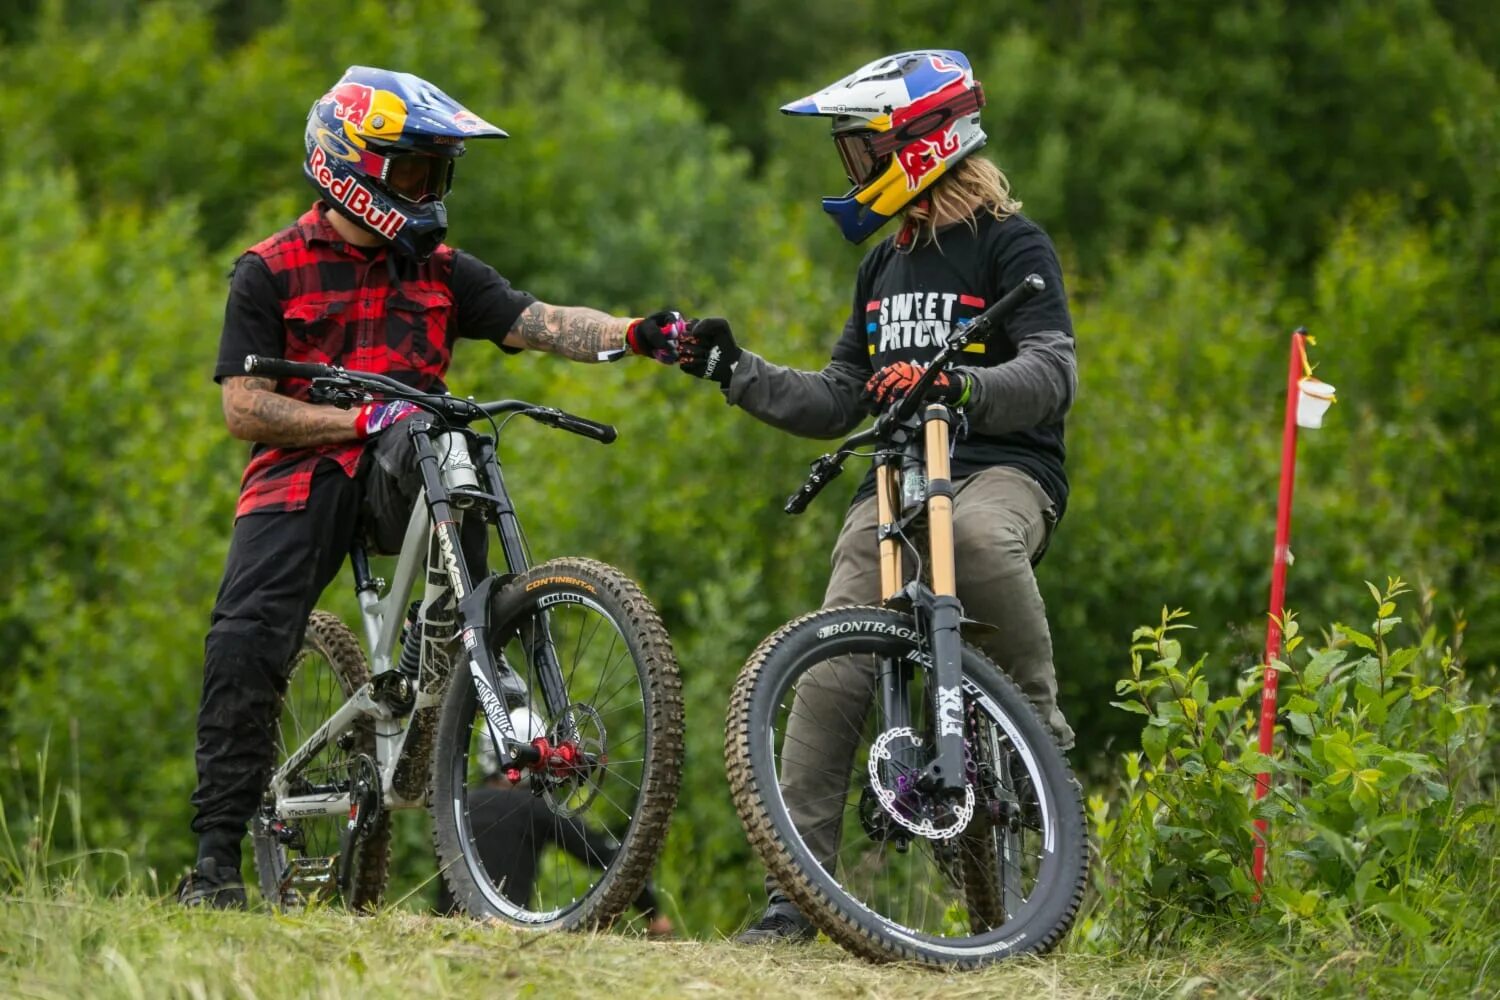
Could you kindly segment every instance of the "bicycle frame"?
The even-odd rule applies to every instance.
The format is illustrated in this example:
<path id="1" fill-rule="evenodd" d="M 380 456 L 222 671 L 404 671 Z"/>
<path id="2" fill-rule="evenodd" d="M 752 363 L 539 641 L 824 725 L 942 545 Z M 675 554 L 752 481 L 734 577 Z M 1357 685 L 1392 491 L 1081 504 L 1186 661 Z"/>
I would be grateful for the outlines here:
<path id="1" fill-rule="evenodd" d="M 528 568 L 519 520 L 504 483 L 492 439 L 463 428 L 439 428 L 414 420 L 407 429 L 416 446 L 423 487 L 409 519 L 389 589 L 380 597 L 383 581 L 372 576 L 364 550 L 358 546 L 350 556 L 370 655 L 371 680 L 351 695 L 272 775 L 269 787 L 276 816 L 283 818 L 348 814 L 355 808 L 354 784 L 317 786 L 293 795 L 292 787 L 304 765 L 331 743 L 336 743 L 363 722 L 373 725 L 382 804 L 388 809 L 422 806 L 425 792 L 404 796 L 396 787 L 396 776 L 403 763 L 420 765 L 425 775 L 425 761 L 407 761 L 412 755 L 431 751 L 427 747 L 409 748 L 418 720 L 436 712 L 451 679 L 451 665 L 442 662 L 459 640 L 497 749 L 502 747 L 501 767 L 529 762 L 526 743 L 517 744 L 509 714 L 497 693 L 509 668 L 496 663 L 488 644 L 487 606 L 495 588 Z M 480 515 L 487 509 L 493 513 L 507 570 L 504 577 L 492 572 L 475 582 L 461 556 L 461 517 Z M 565 711 L 565 690 L 544 617 L 530 649 L 550 712 L 560 715 Z M 424 594 L 417 625 L 408 641 L 421 641 L 421 669 L 415 681 L 397 667 L 396 656 L 410 598 L 424 568 Z M 432 613 L 452 594 L 457 608 L 456 631 L 439 641 L 427 635 Z"/>

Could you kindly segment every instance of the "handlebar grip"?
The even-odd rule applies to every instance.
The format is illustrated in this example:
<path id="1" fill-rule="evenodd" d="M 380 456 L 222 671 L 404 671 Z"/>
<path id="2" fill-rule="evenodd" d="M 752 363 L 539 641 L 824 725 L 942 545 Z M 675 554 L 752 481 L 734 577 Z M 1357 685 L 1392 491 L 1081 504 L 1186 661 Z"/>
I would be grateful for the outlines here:
<path id="1" fill-rule="evenodd" d="M 309 380 L 336 374 L 330 366 L 314 363 L 288 361 L 283 359 L 252 355 L 245 356 L 244 367 L 247 374 L 263 375 L 278 378 L 300 378 Z"/>
<path id="2" fill-rule="evenodd" d="M 828 483 L 843 472 L 842 462 L 832 455 L 824 455 L 814 462 L 810 474 L 798 491 L 788 498 L 783 508 L 785 513 L 795 515 L 804 512 L 811 503 Z"/>
<path id="3" fill-rule="evenodd" d="M 1046 282 L 1040 275 L 1033 273 L 1023 278 L 1021 282 L 973 319 L 968 326 L 978 338 L 983 338 L 989 332 L 986 328 L 1013 312 L 1031 298 L 1046 288 Z"/>
<path id="4" fill-rule="evenodd" d="M 607 445 L 612 443 L 617 439 L 618 433 L 614 426 L 597 422 L 565 413 L 560 413 L 555 421 L 555 426 L 598 441 Z"/>

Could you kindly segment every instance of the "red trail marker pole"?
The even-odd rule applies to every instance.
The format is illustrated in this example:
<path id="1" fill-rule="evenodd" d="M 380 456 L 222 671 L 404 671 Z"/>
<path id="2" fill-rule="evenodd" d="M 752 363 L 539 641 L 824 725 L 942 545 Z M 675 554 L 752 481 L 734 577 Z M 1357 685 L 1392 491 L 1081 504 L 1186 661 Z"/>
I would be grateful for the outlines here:
<path id="1" fill-rule="evenodd" d="M 1259 751 L 1268 756 L 1272 753 L 1277 703 L 1278 672 L 1272 664 L 1281 656 L 1286 571 L 1291 559 L 1289 547 L 1297 436 L 1297 417 L 1301 378 L 1310 372 L 1305 350 L 1306 330 L 1300 327 L 1292 334 L 1288 374 L 1276 532 L 1264 666 L 1263 691 L 1260 716 Z M 1256 840 L 1253 862 L 1253 875 L 1257 886 L 1263 883 L 1268 843 L 1268 822 L 1262 818 L 1255 820 Z M 1257 803 L 1267 795 L 1270 785 L 1270 772 L 1257 774 L 1254 797 Z"/>

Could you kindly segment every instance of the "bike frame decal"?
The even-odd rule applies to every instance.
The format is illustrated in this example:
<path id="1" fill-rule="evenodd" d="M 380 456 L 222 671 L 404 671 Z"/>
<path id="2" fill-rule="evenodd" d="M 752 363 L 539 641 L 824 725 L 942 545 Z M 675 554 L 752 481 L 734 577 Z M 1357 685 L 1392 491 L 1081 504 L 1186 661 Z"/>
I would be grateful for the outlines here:
<path id="1" fill-rule="evenodd" d="M 963 731 L 962 718 L 962 692 L 959 687 L 945 688 L 938 687 L 937 698 L 940 734 L 962 736 Z"/>

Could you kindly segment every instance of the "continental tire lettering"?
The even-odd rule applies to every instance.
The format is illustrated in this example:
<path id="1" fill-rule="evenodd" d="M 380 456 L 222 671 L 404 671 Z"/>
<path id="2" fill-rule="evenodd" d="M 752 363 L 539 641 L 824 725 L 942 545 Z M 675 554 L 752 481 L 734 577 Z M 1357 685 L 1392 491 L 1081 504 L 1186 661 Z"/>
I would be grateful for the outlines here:
<path id="1" fill-rule="evenodd" d="M 858 633 L 880 635 L 891 635 L 908 641 L 917 642 L 921 637 L 915 630 L 909 627 L 881 621 L 864 620 L 866 621 L 850 621 L 833 623 L 819 628 L 817 635 L 819 639 L 825 639 L 833 636 Z"/>
<path id="2" fill-rule="evenodd" d="M 596 589 L 591 583 L 572 577 L 554 576 L 540 579 L 528 583 L 524 588 L 526 592 L 546 586 L 556 584 L 569 585 L 585 590 L 591 594 L 598 594 Z"/>

